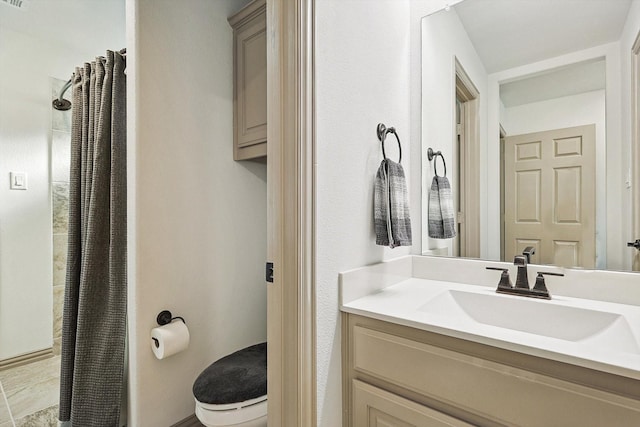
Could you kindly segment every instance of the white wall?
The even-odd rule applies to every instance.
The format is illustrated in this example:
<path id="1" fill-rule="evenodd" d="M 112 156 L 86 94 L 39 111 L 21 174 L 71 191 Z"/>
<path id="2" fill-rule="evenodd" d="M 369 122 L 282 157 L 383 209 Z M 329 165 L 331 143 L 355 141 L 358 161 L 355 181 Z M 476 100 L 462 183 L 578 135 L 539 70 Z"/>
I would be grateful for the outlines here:
<path id="1" fill-rule="evenodd" d="M 175 0 L 131 0 L 127 2 L 129 126 L 128 176 L 129 220 L 129 257 L 130 417 L 128 424 L 137 427 L 170 425 L 194 413 L 192 386 L 197 375 L 213 361 L 233 351 L 266 340 L 266 291 L 263 274 L 266 251 L 266 164 L 232 161 L 232 31 L 226 19 L 242 5 L 243 1 Z M 189 349 L 164 360 L 155 360 L 150 347 L 150 331 L 155 325 L 156 314 L 165 308 L 184 317 L 192 335 Z"/>
<path id="2" fill-rule="evenodd" d="M 338 272 L 411 253 L 421 254 L 421 193 L 422 189 L 421 106 L 421 26 L 422 18 L 458 1 L 432 0 L 316 0 L 316 138 L 317 147 L 316 232 L 317 390 L 318 426 L 333 427 L 340 425 L 342 416 L 340 319 L 338 295 Z M 373 228 L 373 184 L 376 171 L 382 158 L 375 130 L 378 122 L 397 128 L 403 142 L 403 164 L 408 180 L 413 237 L 413 246 L 391 249 L 376 246 Z M 384 146 L 391 158 L 396 158 L 395 144 L 388 142 Z"/>
<path id="3" fill-rule="evenodd" d="M 338 272 L 408 254 L 412 248 L 403 247 L 392 249 L 376 246 L 373 224 L 373 194 L 374 178 L 382 158 L 381 148 L 376 136 L 376 127 L 379 121 L 396 128 L 403 142 L 403 165 L 407 176 L 411 176 L 410 124 L 409 15 L 410 1 L 378 0 L 374 2 L 362 0 L 317 0 L 316 5 L 316 117 L 317 165 L 316 234 L 317 390 L 318 426 L 333 427 L 341 425 L 341 351 L 338 292 Z M 388 156 L 397 160 L 397 149 L 394 137 L 384 144 Z M 413 234 L 413 244 L 420 246 L 420 236 Z M 419 182 L 409 182 L 410 191 Z M 419 216 L 413 216 L 411 222 L 420 221 Z M 415 205 L 419 200 L 411 199 L 409 203 Z"/>
<path id="4" fill-rule="evenodd" d="M 596 269 L 606 269 L 607 261 L 606 247 L 608 234 L 606 216 L 606 183 L 607 179 L 606 166 L 606 133 L 605 90 L 599 90 L 575 95 L 501 109 L 501 116 L 500 121 L 508 136 L 593 124 L 596 126 L 595 148 L 596 156 L 595 187 L 596 197 Z M 619 230 L 620 222 L 609 224 Z M 613 253 L 611 262 L 616 262 L 615 257 Z"/>
<path id="5" fill-rule="evenodd" d="M 72 45 L 53 35 L 59 30 L 55 24 L 58 15 L 67 17 L 85 29 L 92 24 L 72 0 L 57 3 L 47 18 L 50 37 L 46 33 L 46 29 L 30 21 L 31 14 L 45 13 L 39 8 L 53 6 L 46 3 L 32 3 L 30 13 L 2 6 L 0 32 L 0 359 L 7 358 L 51 347 L 52 343 L 52 248 L 50 192 L 49 148 L 52 98 L 49 78 L 69 79 L 75 67 L 104 53 L 107 48 L 116 49 L 124 45 L 124 13 L 120 20 L 112 19 L 108 27 L 99 36 L 87 30 Z M 28 191 L 9 191 L 9 171 L 22 171 L 28 174 Z M 112 17 L 118 17 L 118 6 L 124 11 L 122 4 L 111 2 L 100 9 Z M 22 25 L 10 25 L 13 20 L 22 22 Z"/>
<path id="6" fill-rule="evenodd" d="M 631 49 L 640 29 L 640 0 L 633 0 L 620 40 L 620 55 L 622 75 L 620 80 L 622 99 L 621 105 L 622 121 L 621 125 L 622 129 L 621 139 L 622 143 L 621 154 L 621 168 L 623 172 L 621 185 L 622 201 L 620 208 L 622 233 L 621 238 L 625 241 L 633 241 L 639 237 L 630 234 L 632 224 L 631 219 L 631 185 L 640 185 L 636 183 L 627 183 L 628 173 L 631 166 L 631 152 L 632 114 L 631 83 L 632 79 L 631 72 Z M 623 247 L 621 253 L 623 261 L 620 267 L 626 270 L 631 269 L 632 249 Z"/>
<path id="7" fill-rule="evenodd" d="M 0 360 L 52 346 L 52 294 L 51 213 L 49 189 L 49 165 L 48 146 L 50 115 L 50 92 L 48 75 L 37 66 L 39 58 L 35 54 L 25 59 L 25 63 L 12 65 L 12 58 L 19 58 L 23 51 L 38 50 L 39 41 L 9 29 L 0 28 L 0 129 Z M 9 171 L 22 171 L 28 174 L 29 189 L 25 191 L 13 191 L 9 189 Z"/>
<path id="8" fill-rule="evenodd" d="M 448 167 L 448 177 L 454 190 L 457 186 L 454 178 L 457 174 L 454 148 L 455 122 L 455 62 L 456 58 L 479 91 L 479 140 L 481 160 L 486 156 L 487 108 L 487 74 L 483 65 L 454 9 L 433 14 L 422 21 L 422 151 L 423 158 L 422 201 L 423 218 L 427 219 L 429 190 L 433 176 L 433 161 L 429 163 L 426 153 L 429 146 L 435 151 L 441 151 Z M 426 226 L 422 229 L 422 253 L 439 248 L 447 248 L 448 254 L 452 255 L 452 240 L 432 239 L 428 237 L 428 230 Z M 442 173 L 442 162 L 438 159 L 439 173 Z M 480 201 L 484 201 L 483 193 L 481 188 Z M 485 236 L 481 234 L 481 242 Z"/>

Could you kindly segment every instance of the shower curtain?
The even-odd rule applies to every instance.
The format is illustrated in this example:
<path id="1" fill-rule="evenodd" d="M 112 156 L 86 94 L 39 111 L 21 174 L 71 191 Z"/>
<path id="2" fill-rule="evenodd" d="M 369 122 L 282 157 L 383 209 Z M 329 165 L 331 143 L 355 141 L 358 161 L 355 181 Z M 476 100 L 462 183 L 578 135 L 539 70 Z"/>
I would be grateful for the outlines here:
<path id="1" fill-rule="evenodd" d="M 76 69 L 73 78 L 70 188 L 69 193 L 69 235 L 61 353 L 60 408 L 59 417 L 64 427 L 118 427 L 124 377 L 126 322 L 126 99 L 125 57 L 119 53 L 107 50 L 107 55 Z"/>

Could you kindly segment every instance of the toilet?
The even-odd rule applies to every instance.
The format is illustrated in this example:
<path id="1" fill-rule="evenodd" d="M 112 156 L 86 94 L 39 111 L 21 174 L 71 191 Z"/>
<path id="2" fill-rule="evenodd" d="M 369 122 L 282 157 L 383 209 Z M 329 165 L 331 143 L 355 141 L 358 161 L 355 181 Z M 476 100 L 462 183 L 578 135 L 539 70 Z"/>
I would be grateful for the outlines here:
<path id="1" fill-rule="evenodd" d="M 216 361 L 209 366 L 198 376 L 193 386 L 193 393 L 196 404 L 195 413 L 200 422 L 208 427 L 267 427 L 267 343 L 260 343 L 235 352 Z"/>

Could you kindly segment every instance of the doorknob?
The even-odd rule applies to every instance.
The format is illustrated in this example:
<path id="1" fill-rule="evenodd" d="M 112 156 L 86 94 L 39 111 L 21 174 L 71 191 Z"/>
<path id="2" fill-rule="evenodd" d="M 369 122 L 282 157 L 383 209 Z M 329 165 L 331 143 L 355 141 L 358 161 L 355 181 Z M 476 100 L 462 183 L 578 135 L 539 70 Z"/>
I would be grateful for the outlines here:
<path id="1" fill-rule="evenodd" d="M 636 239 L 635 242 L 628 242 L 627 245 L 629 247 L 633 247 L 640 251 L 640 239 Z"/>

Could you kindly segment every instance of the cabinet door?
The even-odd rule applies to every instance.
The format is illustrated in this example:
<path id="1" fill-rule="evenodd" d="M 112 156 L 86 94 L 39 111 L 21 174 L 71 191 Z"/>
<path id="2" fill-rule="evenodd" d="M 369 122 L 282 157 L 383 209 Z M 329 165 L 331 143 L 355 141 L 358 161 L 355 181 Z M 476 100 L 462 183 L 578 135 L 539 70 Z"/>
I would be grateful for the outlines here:
<path id="1" fill-rule="evenodd" d="M 458 427 L 471 425 L 432 409 L 357 380 L 353 380 L 353 418 L 353 427 L 436 427 L 453 426 Z"/>
<path id="2" fill-rule="evenodd" d="M 266 38 L 266 15 L 263 7 L 259 14 L 253 16 L 239 28 L 237 29 L 235 43 L 236 72 L 235 79 L 235 133 L 235 159 L 238 160 L 258 157 L 266 155 L 267 126 L 267 77 Z"/>

